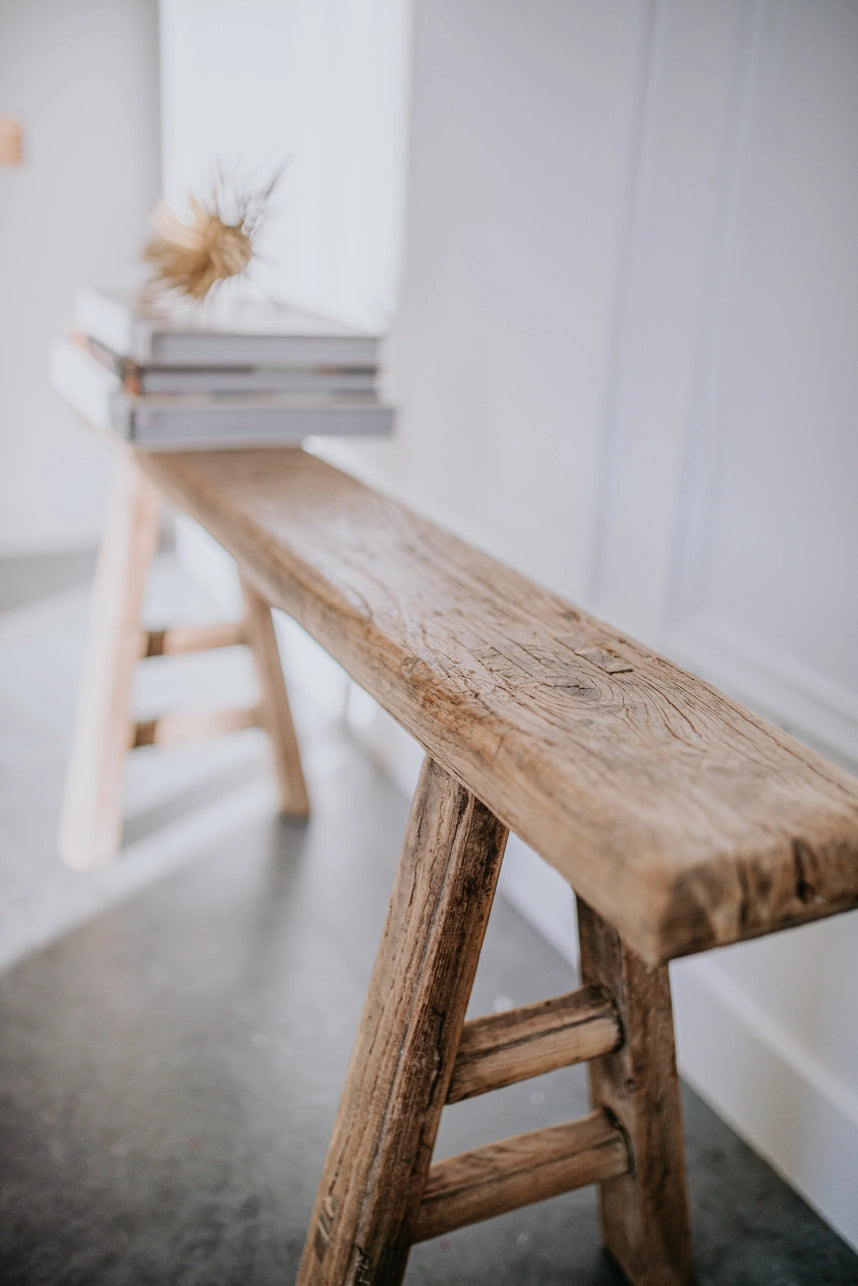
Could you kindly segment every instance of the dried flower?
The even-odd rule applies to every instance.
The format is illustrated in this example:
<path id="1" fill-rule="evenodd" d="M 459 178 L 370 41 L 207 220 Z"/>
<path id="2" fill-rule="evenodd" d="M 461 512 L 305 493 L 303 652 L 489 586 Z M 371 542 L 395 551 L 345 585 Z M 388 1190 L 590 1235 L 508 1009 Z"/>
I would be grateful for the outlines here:
<path id="1" fill-rule="evenodd" d="M 143 257 L 152 269 L 149 285 L 156 290 L 176 293 L 195 301 L 203 300 L 215 288 L 246 273 L 255 252 L 255 240 L 262 225 L 270 200 L 281 174 L 281 168 L 263 189 L 255 191 L 240 190 L 230 185 L 220 171 L 215 176 L 209 198 L 205 201 L 192 196 L 188 201 L 188 215 L 183 219 L 164 202 L 160 203 L 151 219 L 154 235 L 144 248 Z"/>

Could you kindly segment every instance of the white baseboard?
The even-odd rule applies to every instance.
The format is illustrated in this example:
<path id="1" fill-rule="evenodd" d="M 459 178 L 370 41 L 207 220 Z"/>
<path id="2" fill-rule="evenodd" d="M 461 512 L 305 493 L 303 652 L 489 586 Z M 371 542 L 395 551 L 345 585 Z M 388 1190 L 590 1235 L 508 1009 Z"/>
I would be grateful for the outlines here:
<path id="1" fill-rule="evenodd" d="M 578 963 L 578 944 L 574 898 L 570 886 L 557 871 L 546 863 L 516 835 L 510 835 L 499 884 L 499 892 L 546 941 L 576 970 Z"/>
<path id="2" fill-rule="evenodd" d="M 680 1073 L 732 1128 L 786 1180 L 857 1251 L 858 1247 L 858 1101 L 819 1064 L 809 1057 L 718 970 L 717 959 L 701 958 L 676 962 L 671 968 Z"/>

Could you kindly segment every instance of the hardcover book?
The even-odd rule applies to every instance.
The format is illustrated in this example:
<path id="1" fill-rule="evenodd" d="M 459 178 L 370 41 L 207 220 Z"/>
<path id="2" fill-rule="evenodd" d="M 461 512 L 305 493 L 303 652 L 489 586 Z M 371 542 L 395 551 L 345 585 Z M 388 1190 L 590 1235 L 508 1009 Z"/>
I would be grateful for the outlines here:
<path id="1" fill-rule="evenodd" d="M 325 366 L 242 366 L 200 367 L 143 365 L 114 353 L 96 340 L 79 334 L 72 336 L 90 355 L 118 377 L 126 389 L 134 394 L 230 393 L 271 392 L 298 393 L 374 393 L 376 385 L 376 368 Z"/>
<path id="2" fill-rule="evenodd" d="M 214 301 L 204 306 L 178 303 L 141 304 L 138 293 L 87 289 L 77 294 L 73 327 L 111 351 L 142 366 L 154 365 L 172 367 L 276 366 L 312 367 L 318 365 L 365 368 L 376 366 L 380 336 L 355 330 L 329 319 L 283 305 L 270 303 Z"/>
<path id="3" fill-rule="evenodd" d="M 132 394 L 118 376 L 73 340 L 63 339 L 52 345 L 50 365 L 52 384 L 69 402 L 93 426 L 115 432 L 145 450 L 166 450 L 290 444 L 312 435 L 383 436 L 392 432 L 393 410 L 381 404 L 372 393 L 189 392 L 170 395 Z"/>

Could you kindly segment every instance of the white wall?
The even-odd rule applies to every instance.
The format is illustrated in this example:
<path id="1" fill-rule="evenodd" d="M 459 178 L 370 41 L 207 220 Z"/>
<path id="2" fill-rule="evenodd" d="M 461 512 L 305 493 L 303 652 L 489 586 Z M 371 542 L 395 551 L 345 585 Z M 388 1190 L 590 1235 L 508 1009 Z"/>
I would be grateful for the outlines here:
<path id="1" fill-rule="evenodd" d="M 21 169 L 0 169 L 0 556 L 94 545 L 99 533 L 107 468 L 106 453 L 88 435 L 48 385 L 47 364 L 48 344 L 68 325 L 74 291 L 83 284 L 105 284 L 127 275 L 144 239 L 146 219 L 159 193 L 159 122 L 156 0 L 27 0 L 0 0 L 0 109 L 24 121 L 26 160 Z"/>
<path id="2" fill-rule="evenodd" d="M 568 0 L 419 0 L 415 3 L 404 278 L 388 354 L 388 387 L 401 409 L 395 442 L 332 447 L 329 452 L 552 586 L 629 628 L 858 768 L 858 712 L 854 392 L 858 305 L 855 293 L 858 9 L 835 0 L 807 6 L 796 0 L 634 0 L 609 6 Z M 792 1180 L 843 1234 L 858 1246 L 858 1015 L 854 990 L 858 953 L 854 915 L 678 964 L 673 971 L 682 1069 L 699 1090 Z M 506 887 L 570 956 L 573 917 L 552 876 L 514 845 Z M 315 287 L 289 264 L 282 286 L 357 316 L 371 290 L 327 281 L 309 230 Z M 367 733 L 406 785 L 414 764 L 383 720 Z M 251 89 L 251 57 L 243 111 L 249 137 L 273 87 Z M 379 295 L 395 280 L 395 238 L 376 264 Z M 317 210 L 324 184 L 299 198 Z M 376 196 L 398 208 L 395 185 Z M 336 170 L 337 136 L 325 163 Z"/>
<path id="3" fill-rule="evenodd" d="M 585 584 L 587 540 L 612 306 L 618 273 L 617 248 L 629 151 L 628 123 L 637 77 L 639 19 L 630 7 L 556 2 L 522 8 L 514 3 L 417 6 L 413 63 L 414 82 L 405 278 L 389 351 L 389 390 L 400 408 L 397 442 L 362 448 L 359 458 L 458 529 L 471 533 L 545 583 L 574 594 Z"/>

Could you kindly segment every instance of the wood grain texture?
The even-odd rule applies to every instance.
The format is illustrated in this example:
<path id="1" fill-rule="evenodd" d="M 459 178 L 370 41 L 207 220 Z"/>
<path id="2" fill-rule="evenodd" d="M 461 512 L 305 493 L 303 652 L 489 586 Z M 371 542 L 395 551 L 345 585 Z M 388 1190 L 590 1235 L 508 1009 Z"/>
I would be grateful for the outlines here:
<path id="1" fill-rule="evenodd" d="M 243 644 L 247 641 L 243 624 L 238 622 L 220 622 L 206 625 L 184 625 L 163 629 L 142 631 L 140 658 L 182 654 L 224 648 Z"/>
<path id="2" fill-rule="evenodd" d="M 619 1049 L 588 1064 L 593 1108 L 605 1110 L 622 1128 L 629 1143 L 632 1164 L 628 1172 L 600 1184 L 600 1203 L 603 1243 L 634 1286 L 689 1286 L 693 1281 L 690 1229 L 685 1174 L 681 1108 L 675 1058 L 671 997 L 667 965 L 650 969 L 623 944 L 618 933 L 578 898 L 581 978 L 586 984 L 602 984 L 613 997 L 621 1017 L 625 1041 Z"/>
<path id="3" fill-rule="evenodd" d="M 570 994 L 473 1020 L 464 1025 L 446 1102 L 454 1103 L 555 1069 L 591 1059 L 615 1049 L 623 1037 L 616 1008 L 607 993 L 601 987 L 587 987 Z"/>
<path id="4" fill-rule="evenodd" d="M 146 580 L 158 542 L 160 506 L 157 490 L 140 471 L 129 453 L 123 453 L 118 461 L 105 531 L 100 549 L 70 757 L 57 839 L 60 857 L 69 865 L 82 870 L 114 857 L 121 843 L 123 773 L 131 721 L 131 694 L 134 669 L 140 655 L 140 617 Z"/>
<path id="5" fill-rule="evenodd" d="M 567 878 L 649 964 L 847 909 L 858 904 L 858 782 L 699 680 L 427 521 L 300 450 L 142 455 L 141 464 L 170 497 L 212 531 L 271 603 L 288 611 L 450 772 Z"/>
<path id="6" fill-rule="evenodd" d="M 595 1111 L 581 1120 L 510 1138 L 437 1163 L 429 1170 L 414 1236 L 415 1243 L 442 1235 L 458 1228 L 591 1184 L 624 1174 L 629 1168 L 629 1155 L 624 1136 L 603 1111 Z"/>
<path id="7" fill-rule="evenodd" d="M 269 605 L 245 577 L 240 576 L 245 612 L 243 632 L 252 652 L 260 693 L 260 713 L 270 741 L 281 810 L 285 816 L 304 818 L 309 815 L 310 804 L 280 656 Z"/>
<path id="8" fill-rule="evenodd" d="M 402 1277 L 417 1215 L 506 841 L 506 830 L 477 800 L 428 757 L 416 792 L 390 906 L 325 1164 L 298 1278 L 299 1286 L 394 1286 Z"/>

